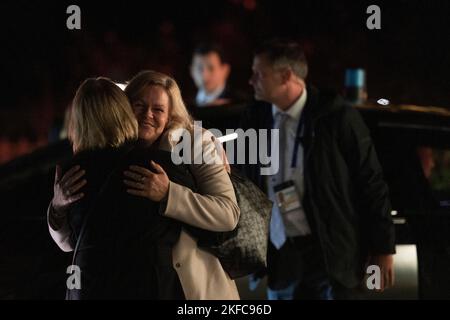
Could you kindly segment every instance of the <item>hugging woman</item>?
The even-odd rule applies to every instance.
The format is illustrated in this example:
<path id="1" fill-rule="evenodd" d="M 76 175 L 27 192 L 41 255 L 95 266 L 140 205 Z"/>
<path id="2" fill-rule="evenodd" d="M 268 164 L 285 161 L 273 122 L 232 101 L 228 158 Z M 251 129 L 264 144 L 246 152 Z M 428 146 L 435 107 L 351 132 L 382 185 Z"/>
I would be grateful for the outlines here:
<path id="1" fill-rule="evenodd" d="M 224 166 L 220 164 L 191 164 L 189 170 L 171 163 L 169 154 L 177 142 L 171 133 L 178 128 L 193 130 L 193 122 L 186 110 L 178 86 L 173 79 L 163 74 L 145 70 L 132 79 L 126 90 L 126 95 L 107 79 L 88 79 L 79 89 L 73 103 L 69 131 L 74 150 L 74 159 L 57 170 L 53 198 L 48 211 L 49 232 L 62 250 L 71 252 L 79 241 L 75 259 L 82 271 L 82 287 L 80 291 L 69 290 L 68 299 L 112 298 L 189 299 L 240 299 L 235 284 L 223 269 L 217 257 L 198 247 L 196 237 L 186 231 L 185 225 L 218 232 L 233 230 L 239 218 L 239 211 L 231 182 Z M 206 130 L 203 134 L 203 150 L 221 158 L 223 152 L 217 149 L 212 135 Z M 83 278 L 86 283 L 86 296 L 83 292 Z"/>

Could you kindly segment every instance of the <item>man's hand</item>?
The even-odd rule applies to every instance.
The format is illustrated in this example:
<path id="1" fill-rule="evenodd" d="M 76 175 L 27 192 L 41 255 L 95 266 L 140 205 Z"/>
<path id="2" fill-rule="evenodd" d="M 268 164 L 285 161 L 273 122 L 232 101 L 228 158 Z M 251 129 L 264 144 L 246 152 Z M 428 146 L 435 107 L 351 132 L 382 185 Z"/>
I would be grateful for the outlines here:
<path id="1" fill-rule="evenodd" d="M 370 257 L 368 261 L 368 265 L 377 265 L 380 267 L 381 275 L 381 285 L 380 290 L 381 292 L 390 287 L 394 286 L 394 276 L 393 255 L 389 254 L 384 255 L 375 255 Z"/>
<path id="2" fill-rule="evenodd" d="M 153 201 L 159 202 L 163 200 L 167 197 L 169 188 L 169 179 L 163 168 L 151 160 L 151 164 L 157 173 L 155 173 L 145 168 L 137 166 L 130 166 L 128 170 L 124 172 L 125 177 L 124 182 L 128 188 L 127 191 L 130 194 L 147 198 Z"/>
<path id="3" fill-rule="evenodd" d="M 56 168 L 54 186 L 54 195 L 52 201 L 52 207 L 56 214 L 61 215 L 68 207 L 72 203 L 80 199 L 85 195 L 82 193 L 76 193 L 88 182 L 84 179 L 80 181 L 80 179 L 85 175 L 85 171 L 81 170 L 80 166 L 75 166 L 68 170 L 61 179 L 61 168 L 58 164 Z"/>

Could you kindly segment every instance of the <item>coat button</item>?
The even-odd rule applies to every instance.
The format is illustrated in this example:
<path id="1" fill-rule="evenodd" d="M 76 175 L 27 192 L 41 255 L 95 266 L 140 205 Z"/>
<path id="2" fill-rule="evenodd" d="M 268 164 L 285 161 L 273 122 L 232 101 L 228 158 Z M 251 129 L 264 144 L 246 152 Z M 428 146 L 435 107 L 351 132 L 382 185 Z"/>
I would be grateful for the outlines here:
<path id="1" fill-rule="evenodd" d="M 180 268 L 181 266 L 181 264 L 180 263 L 176 263 L 175 267 L 176 265 L 176 268 Z"/>

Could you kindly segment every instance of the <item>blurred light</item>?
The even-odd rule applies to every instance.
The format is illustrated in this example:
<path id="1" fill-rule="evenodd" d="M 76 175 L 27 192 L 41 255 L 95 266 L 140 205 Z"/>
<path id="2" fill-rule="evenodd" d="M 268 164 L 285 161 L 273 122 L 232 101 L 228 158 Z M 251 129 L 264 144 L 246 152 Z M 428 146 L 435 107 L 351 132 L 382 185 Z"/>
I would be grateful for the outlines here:
<path id="1" fill-rule="evenodd" d="M 121 83 L 116 83 L 118 82 L 115 83 L 120 89 L 125 90 L 125 89 L 127 86 L 127 84 Z"/>
<path id="2" fill-rule="evenodd" d="M 407 222 L 405 218 L 394 218 L 393 221 L 394 224 L 397 225 L 403 225 L 407 223 L 405 222 Z"/>
<path id="3" fill-rule="evenodd" d="M 394 216 L 398 215 L 398 212 L 394 210 L 392 212 L 391 210 L 391 215 Z"/>
<path id="4" fill-rule="evenodd" d="M 256 9 L 257 3 L 256 5 L 256 0 L 244 0 L 243 3 L 244 8 L 250 11 L 252 11 Z"/>
<path id="5" fill-rule="evenodd" d="M 238 135 L 237 133 L 233 133 L 228 135 L 227 135 L 217 138 L 221 143 L 222 143 L 233 140 L 237 139 Z"/>
<path id="6" fill-rule="evenodd" d="M 386 99 L 382 99 L 384 98 L 380 99 L 376 102 L 379 104 L 385 106 L 389 105 L 390 101 Z"/>

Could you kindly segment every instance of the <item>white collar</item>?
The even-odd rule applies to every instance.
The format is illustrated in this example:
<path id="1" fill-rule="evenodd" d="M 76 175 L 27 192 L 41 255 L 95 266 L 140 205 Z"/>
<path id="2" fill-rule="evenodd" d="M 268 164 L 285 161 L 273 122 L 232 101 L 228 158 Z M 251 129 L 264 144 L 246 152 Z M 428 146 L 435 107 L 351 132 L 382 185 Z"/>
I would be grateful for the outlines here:
<path id="1" fill-rule="evenodd" d="M 307 97 L 307 92 L 305 87 L 300 97 L 294 103 L 294 104 L 285 111 L 281 110 L 281 109 L 274 105 L 272 105 L 272 113 L 274 117 L 279 112 L 287 114 L 290 118 L 291 118 L 297 121 L 299 121 L 302 112 L 306 103 Z"/>
<path id="2" fill-rule="evenodd" d="M 211 93 L 207 93 L 202 89 L 198 91 L 196 98 L 196 102 L 198 106 L 202 106 L 210 103 L 217 99 L 224 91 L 225 89 L 225 85 L 223 85 Z"/>

